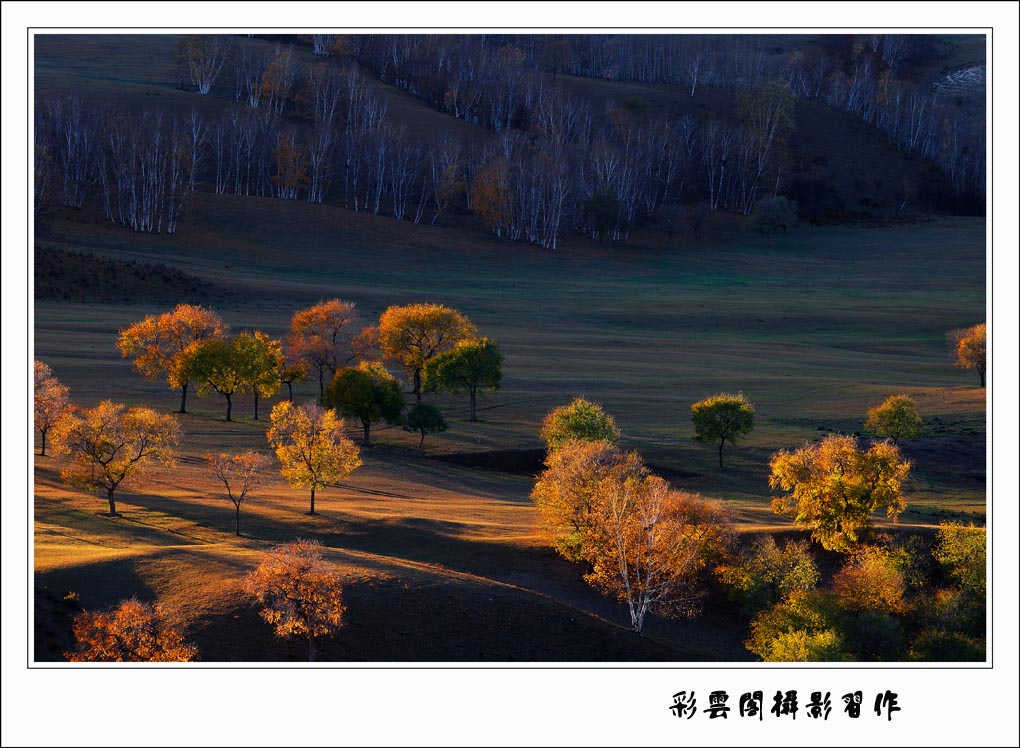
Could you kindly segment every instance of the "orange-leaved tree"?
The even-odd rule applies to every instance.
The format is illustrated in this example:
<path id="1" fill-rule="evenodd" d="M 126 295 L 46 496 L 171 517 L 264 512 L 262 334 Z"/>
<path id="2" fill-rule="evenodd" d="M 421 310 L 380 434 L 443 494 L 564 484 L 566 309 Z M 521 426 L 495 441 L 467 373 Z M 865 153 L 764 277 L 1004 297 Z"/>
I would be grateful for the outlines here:
<path id="1" fill-rule="evenodd" d="M 267 455 L 253 451 L 249 451 L 239 454 L 223 453 L 206 455 L 206 460 L 214 477 L 224 484 L 228 497 L 235 507 L 235 534 L 239 537 L 239 517 L 241 505 L 252 490 L 263 484 L 266 479 L 270 461 Z"/>
<path id="2" fill-rule="evenodd" d="M 180 304 L 172 311 L 158 315 L 148 315 L 145 319 L 119 331 L 118 348 L 124 357 L 134 357 L 136 369 L 147 379 L 165 378 L 172 389 L 181 388 L 181 403 L 179 412 L 186 412 L 186 399 L 191 376 L 187 351 L 195 342 L 213 338 L 224 338 L 229 328 L 214 311 L 200 306 Z"/>
<path id="3" fill-rule="evenodd" d="M 432 358 L 454 347 L 457 343 L 475 337 L 477 330 L 470 320 L 458 311 L 442 305 L 421 303 L 404 306 L 391 306 L 381 315 L 378 328 L 379 345 L 384 356 L 400 364 L 412 379 L 417 404 L 421 404 L 422 372 L 425 366 Z"/>
<path id="4" fill-rule="evenodd" d="M 503 161 L 493 163 L 478 171 L 471 183 L 471 203 L 475 212 L 497 237 L 501 238 L 509 229 L 512 218 L 512 194 L 507 166 Z"/>
<path id="5" fill-rule="evenodd" d="M 812 528 L 812 538 L 829 550 L 849 552 L 870 533 L 872 526 L 871 514 L 882 506 L 894 520 L 906 507 L 901 485 L 910 473 L 910 462 L 903 459 L 897 447 L 888 442 L 876 443 L 866 450 L 859 449 L 856 437 L 832 434 L 815 444 L 807 444 L 793 452 L 783 450 L 773 455 L 771 462 L 770 487 L 786 493 L 773 497 L 772 506 L 775 513 L 792 513 L 796 524 Z"/>
<path id="6" fill-rule="evenodd" d="M 344 478 L 362 464 L 358 446 L 344 435 L 344 422 L 338 419 L 332 410 L 326 410 L 315 404 L 295 406 L 288 401 L 277 403 L 270 415 L 272 426 L 267 433 L 267 438 L 279 461 L 281 474 L 291 486 L 310 488 L 310 514 L 314 516 L 316 491 Z"/>
<path id="7" fill-rule="evenodd" d="M 635 451 L 626 455 L 609 442 L 576 439 L 561 444 L 559 448 L 549 453 L 545 461 L 545 469 L 539 476 L 530 495 L 538 510 L 541 532 L 562 557 L 572 561 L 582 560 L 584 539 L 592 521 L 593 504 L 596 491 L 606 481 L 621 483 L 630 478 L 643 478 L 649 472 Z"/>
<path id="8" fill-rule="evenodd" d="M 320 404 L 323 398 L 327 375 L 331 378 L 343 364 L 351 362 L 356 356 L 351 344 L 355 337 L 353 331 L 357 318 L 355 304 L 336 298 L 320 302 L 307 309 L 300 310 L 292 316 L 288 341 L 288 354 L 292 362 L 318 375 Z"/>
<path id="9" fill-rule="evenodd" d="M 969 328 L 951 331 L 948 336 L 955 358 L 955 365 L 961 368 L 972 369 L 978 373 L 981 387 L 985 387 L 986 361 L 986 324 L 982 323 Z"/>
<path id="10" fill-rule="evenodd" d="M 38 360 L 34 360 L 34 424 L 41 436 L 41 457 L 46 455 L 47 434 L 69 407 L 69 390 L 53 374 L 49 366 Z"/>
<path id="11" fill-rule="evenodd" d="M 147 604 L 133 598 L 122 602 L 111 610 L 92 613 L 84 610 L 76 616 L 72 626 L 76 645 L 75 650 L 64 654 L 70 662 L 190 662 L 198 656 L 198 648 L 193 644 L 185 642 L 182 618 L 174 608 L 159 603 Z"/>
<path id="12" fill-rule="evenodd" d="M 126 481 L 141 474 L 157 463 L 168 467 L 174 463 L 180 431 L 178 422 L 174 416 L 141 407 L 127 408 L 124 404 L 105 401 L 93 408 L 69 410 L 54 427 L 54 445 L 57 452 L 70 455 L 72 463 L 61 471 L 62 478 L 70 484 L 88 491 L 107 494 L 110 516 L 117 516 L 114 493 Z"/>
<path id="13" fill-rule="evenodd" d="M 591 518 L 583 539 L 583 556 L 593 566 L 584 578 L 593 586 L 627 604 L 633 631 L 641 633 L 645 615 L 650 611 L 666 617 L 692 617 L 698 613 L 704 592 L 701 574 L 730 544 L 732 536 L 731 519 L 720 502 L 705 501 L 695 494 L 678 491 L 657 475 L 603 480 L 593 495 Z"/>
<path id="14" fill-rule="evenodd" d="M 276 547 L 265 553 L 259 566 L 247 575 L 243 591 L 253 596 L 258 604 L 263 606 L 260 614 L 263 619 L 274 626 L 276 635 L 282 638 L 301 637 L 308 639 L 309 662 L 316 658 L 316 639 L 332 635 L 345 624 L 345 609 L 342 597 L 342 578 L 332 565 L 324 560 L 322 543 L 312 540 L 298 540 Z"/>

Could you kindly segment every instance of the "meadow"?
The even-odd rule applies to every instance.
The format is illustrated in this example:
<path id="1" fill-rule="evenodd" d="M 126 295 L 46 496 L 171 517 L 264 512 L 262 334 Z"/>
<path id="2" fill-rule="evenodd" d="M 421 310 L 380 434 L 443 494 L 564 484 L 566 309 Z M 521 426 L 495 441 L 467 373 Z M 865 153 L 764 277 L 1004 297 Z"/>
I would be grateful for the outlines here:
<path id="1" fill-rule="evenodd" d="M 242 509 L 242 539 L 232 537 L 233 508 L 208 475 L 201 456 L 213 450 L 265 449 L 266 420 L 253 421 L 250 402 L 238 401 L 233 423 L 223 421 L 222 398 L 189 399 L 180 464 L 122 493 L 119 520 L 101 516 L 105 502 L 61 485 L 55 457 L 36 459 L 36 583 L 59 621 L 61 594 L 72 590 L 91 609 L 134 595 L 166 598 L 186 610 L 205 660 L 301 658 L 302 647 L 279 644 L 239 592 L 240 580 L 266 546 L 297 537 L 317 537 L 351 574 L 349 628 L 323 650 L 323 657 L 359 660 L 746 660 L 744 621 L 715 599 L 695 621 L 651 620 L 641 640 L 625 631 L 626 610 L 585 586 L 578 571 L 541 544 L 529 493 L 544 451 L 537 431 L 546 412 L 580 394 L 602 403 L 623 429 L 622 443 L 679 486 L 725 502 L 735 510 L 740 532 L 792 532 L 794 527 L 769 509 L 768 462 L 772 453 L 833 432 L 859 433 L 868 408 L 894 392 L 912 395 L 928 425 L 928 435 L 902 447 L 914 464 L 899 527 L 928 533 L 943 519 L 983 520 L 985 509 L 985 394 L 973 373 L 952 367 L 944 332 L 982 318 L 984 303 L 984 222 L 964 218 L 887 228 L 801 227 L 771 244 L 753 230 L 720 223 L 705 240 L 686 239 L 670 249 L 643 244 L 612 248 L 576 241 L 557 253 L 500 242 L 479 230 L 416 226 L 334 208 L 267 199 L 202 196 L 194 208 L 198 225 L 171 236 L 136 235 L 68 213 L 52 218 L 36 245 L 127 261 L 153 258 L 222 290 L 222 297 L 208 302 L 232 327 L 285 336 L 291 313 L 330 296 L 355 301 L 365 325 L 390 305 L 429 300 L 458 308 L 499 344 L 506 358 L 504 387 L 480 400 L 479 423 L 467 422 L 467 399 L 430 395 L 452 422 L 449 432 L 427 438 L 422 454 L 414 436 L 393 427 L 378 428 L 361 467 L 342 484 L 319 494 L 320 517 L 306 517 L 307 495 L 277 479 Z M 172 411 L 178 397 L 162 383 L 143 380 L 115 348 L 117 330 L 168 305 L 41 302 L 35 304 L 35 351 L 70 388 L 74 402 L 90 405 L 107 398 Z M 691 441 L 690 404 L 709 393 L 743 390 L 757 408 L 756 429 L 716 467 L 714 449 Z M 55 630 L 40 629 L 37 658 L 57 657 L 64 645 Z M 296 400 L 314 399 L 314 384 L 296 384 Z"/>

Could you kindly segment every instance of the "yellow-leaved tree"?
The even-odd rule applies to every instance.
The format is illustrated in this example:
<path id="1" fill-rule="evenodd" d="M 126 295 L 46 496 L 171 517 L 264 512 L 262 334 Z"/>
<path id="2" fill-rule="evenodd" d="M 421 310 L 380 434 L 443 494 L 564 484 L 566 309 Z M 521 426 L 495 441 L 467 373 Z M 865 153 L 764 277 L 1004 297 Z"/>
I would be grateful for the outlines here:
<path id="1" fill-rule="evenodd" d="M 259 615 L 274 627 L 276 635 L 282 638 L 301 637 L 308 639 L 309 662 L 316 659 L 316 639 L 332 635 L 345 624 L 344 615 L 346 611 L 342 597 L 342 578 L 332 565 L 324 560 L 322 543 L 312 540 L 296 540 L 276 547 L 265 553 L 259 566 L 247 575 L 243 591 L 253 596 L 258 604 L 263 605 Z"/>
<path id="2" fill-rule="evenodd" d="M 54 446 L 58 453 L 70 455 L 72 463 L 60 472 L 67 483 L 91 492 L 105 493 L 109 503 L 109 516 L 117 516 L 114 493 L 129 479 L 140 475 L 155 464 L 169 466 L 174 463 L 180 431 L 178 422 L 174 416 L 143 407 L 126 408 L 125 404 L 104 401 L 92 409 L 70 409 L 54 427 Z"/>
<path id="3" fill-rule="evenodd" d="M 301 406 L 285 401 L 277 404 L 270 413 L 271 427 L 267 433 L 267 438 L 279 461 L 281 474 L 291 486 L 308 488 L 310 492 L 310 514 L 315 515 L 315 490 L 324 488 L 346 477 L 362 464 L 358 446 L 344 435 L 344 422 L 338 419 L 334 413 L 313 403 Z"/>
<path id="4" fill-rule="evenodd" d="M 832 434 L 815 444 L 807 444 L 793 452 L 784 450 L 772 456 L 771 464 L 770 487 L 786 493 L 773 497 L 772 506 L 775 513 L 792 513 L 796 524 L 812 528 L 812 538 L 829 550 L 849 552 L 870 533 L 872 525 L 871 514 L 883 506 L 889 517 L 895 519 L 906 507 L 901 485 L 910 473 L 910 462 L 903 459 L 897 447 L 888 442 L 880 442 L 865 450 L 860 449 L 856 437 Z"/>
<path id="5" fill-rule="evenodd" d="M 417 403 L 421 405 L 422 372 L 426 364 L 434 357 L 453 348 L 459 342 L 474 338 L 477 331 L 471 321 L 457 310 L 439 304 L 414 304 L 405 306 L 391 306 L 381 315 L 378 328 L 378 341 L 383 355 L 401 365 L 412 379 Z"/>
<path id="6" fill-rule="evenodd" d="M 38 360 L 34 360 L 34 395 L 33 402 L 35 427 L 41 434 L 41 457 L 46 455 L 47 436 L 50 430 L 59 420 L 68 409 L 70 404 L 68 388 L 57 379 L 48 365 Z"/>

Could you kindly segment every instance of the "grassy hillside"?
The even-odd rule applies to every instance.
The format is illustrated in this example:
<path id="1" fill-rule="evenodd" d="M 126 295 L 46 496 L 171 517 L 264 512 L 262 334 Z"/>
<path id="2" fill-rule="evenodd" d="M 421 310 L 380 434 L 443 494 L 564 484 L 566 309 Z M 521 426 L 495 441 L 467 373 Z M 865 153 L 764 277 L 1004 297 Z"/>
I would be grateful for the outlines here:
<path id="1" fill-rule="evenodd" d="M 180 398 L 162 383 L 143 380 L 115 348 L 118 329 L 186 298 L 213 306 L 234 331 L 256 328 L 282 338 L 295 311 L 334 295 L 357 303 L 362 324 L 373 324 L 388 305 L 425 301 L 455 306 L 499 344 L 506 360 L 503 388 L 480 399 L 478 423 L 468 423 L 466 398 L 428 395 L 446 414 L 452 428 L 417 447 L 417 437 L 394 427 L 376 428 L 362 468 L 316 497 L 321 516 L 307 517 L 307 494 L 275 479 L 241 511 L 242 539 L 233 536 L 233 509 L 207 472 L 202 458 L 208 451 L 266 449 L 266 421 L 253 421 L 250 401 L 235 398 L 234 422 L 225 423 L 223 399 L 189 397 L 180 464 L 124 489 L 118 501 L 122 518 L 101 517 L 106 502 L 65 487 L 59 477 L 60 457 L 35 458 L 36 659 L 57 659 L 69 645 L 70 591 L 90 610 L 130 597 L 163 598 L 183 608 L 205 660 L 301 660 L 303 647 L 277 642 L 238 589 L 263 548 L 298 537 L 317 537 L 348 576 L 349 627 L 319 652 L 322 659 L 393 661 L 681 661 L 746 659 L 747 622 L 715 592 L 694 621 L 650 620 L 642 638 L 628 632 L 626 607 L 602 597 L 583 582 L 581 567 L 561 561 L 539 538 L 529 493 L 541 464 L 540 422 L 549 410 L 580 394 L 602 403 L 622 428 L 623 443 L 679 487 L 724 501 L 735 511 L 739 531 L 801 534 L 769 508 L 769 456 L 832 432 L 859 433 L 869 407 L 896 393 L 911 394 L 927 424 L 927 435 L 902 446 L 914 465 L 900 527 L 928 533 L 942 519 L 985 520 L 985 394 L 974 373 L 953 368 L 945 343 L 945 331 L 979 322 L 985 314 L 985 224 L 979 219 L 936 219 L 903 225 L 799 227 L 770 243 L 746 223 L 714 216 L 699 240 L 686 235 L 665 249 L 663 236 L 644 230 L 612 248 L 570 236 L 557 253 L 496 239 L 472 218 L 454 216 L 446 227 L 417 225 L 307 202 L 199 194 L 173 236 L 131 233 L 87 211 L 56 210 L 37 223 L 34 355 L 49 364 L 79 405 L 110 399 L 172 411 Z M 39 94 L 75 91 L 115 98 L 126 106 L 200 107 L 215 114 L 232 100 L 232 85 L 207 98 L 175 90 L 170 66 L 174 37 L 138 44 L 124 37 L 39 37 L 35 46 Z M 831 170 L 850 195 L 859 173 L 888 169 L 923 180 L 923 166 L 894 153 L 875 131 L 803 102 L 797 120 L 829 123 L 818 132 L 800 125 L 790 147 L 816 167 Z M 717 466 L 715 449 L 691 441 L 690 404 L 718 391 L 743 391 L 757 408 L 756 429 Z M 682 99 L 674 90 L 564 79 L 558 84 L 592 101 L 636 95 L 664 111 L 733 106 L 719 91 Z M 380 84 L 395 119 L 425 129 L 451 127 L 484 139 L 489 134 Z M 318 390 L 308 382 L 294 387 L 297 401 L 310 401 Z"/>

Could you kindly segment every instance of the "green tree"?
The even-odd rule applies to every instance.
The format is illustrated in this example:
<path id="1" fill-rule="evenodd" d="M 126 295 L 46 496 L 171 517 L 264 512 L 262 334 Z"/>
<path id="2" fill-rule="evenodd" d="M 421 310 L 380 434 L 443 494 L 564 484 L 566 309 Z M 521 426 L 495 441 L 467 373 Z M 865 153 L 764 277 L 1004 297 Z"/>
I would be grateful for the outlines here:
<path id="1" fill-rule="evenodd" d="M 615 446 L 619 443 L 620 432 L 613 418 L 604 411 L 600 405 L 578 396 L 568 405 L 555 408 L 545 417 L 540 434 L 550 452 L 555 450 L 568 441 L 577 440 L 605 442 Z"/>
<path id="2" fill-rule="evenodd" d="M 565 71 L 570 66 L 572 54 L 568 40 L 557 40 L 549 42 L 544 45 L 539 57 L 539 64 L 543 70 L 552 73 L 555 78 L 558 73 Z"/>
<path id="3" fill-rule="evenodd" d="M 838 625 L 838 614 L 833 594 L 817 590 L 807 591 L 797 591 L 781 602 L 759 613 L 751 622 L 749 639 L 745 643 L 746 648 L 766 662 L 821 662 L 842 661 L 848 658 L 843 638 Z"/>
<path id="4" fill-rule="evenodd" d="M 771 535 L 763 535 L 741 549 L 732 560 L 722 565 L 717 572 L 721 582 L 729 588 L 730 597 L 740 603 L 745 613 L 752 613 L 783 601 L 793 593 L 811 590 L 817 585 L 820 574 L 806 540 L 790 540 L 780 547 Z"/>
<path id="5" fill-rule="evenodd" d="M 773 490 L 785 491 L 785 495 L 773 497 L 772 506 L 775 513 L 793 513 L 796 524 L 812 528 L 812 537 L 827 549 L 845 553 L 852 550 L 872 529 L 871 515 L 877 508 L 886 507 L 888 517 L 895 518 L 907 507 L 902 495 L 902 483 L 909 476 L 911 464 L 902 458 L 897 447 L 888 442 L 880 442 L 862 451 L 854 437 L 832 434 L 816 444 L 808 444 L 793 452 L 784 450 L 772 456 L 771 464 L 770 485 Z"/>
<path id="6" fill-rule="evenodd" d="M 440 392 L 444 391 L 459 395 L 468 394 L 470 399 L 470 421 L 477 421 L 476 412 L 476 398 L 479 390 L 495 391 L 499 388 L 503 372 L 503 358 L 496 344 L 487 338 L 462 341 L 453 349 L 437 356 L 426 363 L 423 373 L 424 389 L 430 392 Z"/>
<path id="7" fill-rule="evenodd" d="M 595 192 L 584 200 L 583 213 L 585 218 L 590 226 L 593 237 L 601 244 L 606 233 L 617 227 L 622 209 L 622 203 L 616 194 L 611 189 L 603 189 Z"/>
<path id="8" fill-rule="evenodd" d="M 908 395 L 891 395 L 880 405 L 869 409 L 864 428 L 880 437 L 889 438 L 894 445 L 901 439 L 916 439 L 924 434 L 923 422 L 918 413 L 916 403 Z"/>
<path id="9" fill-rule="evenodd" d="M 259 397 L 271 397 L 276 394 L 280 387 L 284 363 L 281 341 L 272 339 L 265 333 L 258 331 L 241 333 L 232 342 L 233 353 L 237 357 L 240 370 L 240 379 L 242 387 L 254 396 L 254 419 L 259 421 Z"/>
<path id="10" fill-rule="evenodd" d="M 987 540 L 985 528 L 976 526 L 972 523 L 966 525 L 956 522 L 944 522 L 938 527 L 936 547 L 932 550 L 934 557 L 948 569 L 950 575 L 965 594 L 974 600 L 984 603 L 986 595 L 986 550 Z"/>
<path id="11" fill-rule="evenodd" d="M 221 339 L 213 338 L 195 344 L 191 347 L 188 357 L 189 363 L 188 367 L 192 378 L 196 383 L 199 396 L 206 396 L 212 391 L 224 397 L 227 405 L 225 420 L 232 421 L 232 397 L 239 391 L 244 389 L 244 373 L 243 362 L 237 354 L 234 344 Z"/>
<path id="12" fill-rule="evenodd" d="M 447 430 L 448 426 L 444 418 L 438 408 L 425 404 L 418 404 L 411 408 L 404 421 L 403 429 L 410 432 L 419 433 L 421 437 L 419 446 L 423 449 L 424 439 L 427 434 L 439 433 Z"/>
<path id="13" fill-rule="evenodd" d="M 392 425 L 400 424 L 404 402 L 399 382 L 379 362 L 362 362 L 356 367 L 349 367 L 338 370 L 325 390 L 325 406 L 334 408 L 340 416 L 359 420 L 363 426 L 364 446 L 370 446 L 370 426 L 383 420 Z"/>
<path id="14" fill-rule="evenodd" d="M 704 443 L 714 443 L 718 441 L 718 449 L 719 467 L 723 467 L 722 454 L 724 444 L 728 439 L 733 445 L 739 437 L 750 433 L 754 425 L 754 407 L 741 392 L 735 395 L 722 393 L 711 396 L 692 405 L 692 419 L 695 431 L 694 440 Z"/>

